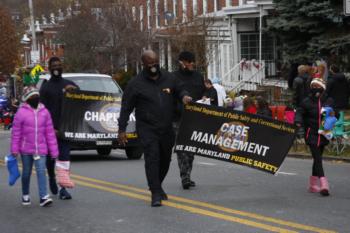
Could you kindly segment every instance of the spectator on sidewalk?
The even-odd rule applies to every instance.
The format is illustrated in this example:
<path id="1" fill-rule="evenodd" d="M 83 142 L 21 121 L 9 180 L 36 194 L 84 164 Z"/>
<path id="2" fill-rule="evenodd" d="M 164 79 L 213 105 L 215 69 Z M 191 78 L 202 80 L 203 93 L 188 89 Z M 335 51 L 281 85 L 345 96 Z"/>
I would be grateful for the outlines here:
<path id="1" fill-rule="evenodd" d="M 226 99 L 227 97 L 227 95 L 224 87 L 220 84 L 220 81 L 216 76 L 212 81 L 213 86 L 217 92 L 218 100 L 218 106 L 219 106 L 223 107 Z"/>
<path id="2" fill-rule="evenodd" d="M 211 81 L 212 80 L 206 79 L 205 78 L 204 82 L 206 89 L 206 90 L 203 97 L 205 99 L 209 99 L 210 101 L 210 105 L 218 106 L 218 95 L 217 91 L 214 87 Z"/>
<path id="3" fill-rule="evenodd" d="M 334 101 L 334 107 L 336 111 L 347 109 L 349 107 L 349 103 L 350 91 L 349 84 L 344 74 L 345 73 L 340 72 L 339 68 L 335 65 L 331 65 L 329 71 L 330 75 L 328 78 L 326 89 L 326 93 L 325 94 L 332 98 Z"/>
<path id="4" fill-rule="evenodd" d="M 309 92 L 311 79 L 309 75 L 309 73 L 310 67 L 306 65 L 301 65 L 299 66 L 298 67 L 298 76 L 294 79 L 293 84 L 294 95 L 293 98 L 293 103 L 296 108 L 299 107 L 304 98 L 306 98 L 308 96 Z"/>
<path id="5" fill-rule="evenodd" d="M 257 114 L 260 115 L 272 118 L 272 112 L 267 101 L 261 96 L 257 96 L 256 98 Z"/>

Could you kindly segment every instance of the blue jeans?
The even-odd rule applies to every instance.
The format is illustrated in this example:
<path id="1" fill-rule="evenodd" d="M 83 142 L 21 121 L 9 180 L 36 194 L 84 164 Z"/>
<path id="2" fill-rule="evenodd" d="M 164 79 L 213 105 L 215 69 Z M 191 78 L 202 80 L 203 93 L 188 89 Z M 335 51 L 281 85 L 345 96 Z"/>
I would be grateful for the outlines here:
<path id="1" fill-rule="evenodd" d="M 25 195 L 29 195 L 30 184 L 30 180 L 33 164 L 34 163 L 36 171 L 38 183 L 39 195 L 41 199 L 47 195 L 46 170 L 46 156 L 40 156 L 40 159 L 36 160 L 33 159 L 33 155 L 23 155 L 21 156 L 22 160 L 22 164 L 23 168 L 22 175 L 22 194 Z"/>

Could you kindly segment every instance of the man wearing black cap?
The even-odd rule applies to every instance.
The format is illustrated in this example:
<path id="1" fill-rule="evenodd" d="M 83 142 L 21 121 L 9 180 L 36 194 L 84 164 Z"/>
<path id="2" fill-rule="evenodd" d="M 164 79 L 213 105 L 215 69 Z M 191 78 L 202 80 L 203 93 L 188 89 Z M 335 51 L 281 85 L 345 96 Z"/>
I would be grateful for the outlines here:
<path id="1" fill-rule="evenodd" d="M 143 146 L 144 150 L 146 177 L 152 195 L 151 206 L 156 207 L 161 206 L 161 200 L 167 200 L 167 196 L 162 187 L 162 183 L 168 172 L 171 159 L 172 150 L 175 140 L 175 133 L 172 126 L 175 98 L 184 103 L 189 103 L 191 99 L 183 88 L 181 83 L 174 79 L 170 73 L 160 69 L 158 56 L 153 50 L 146 50 L 142 56 L 143 70 L 129 82 L 123 94 L 119 122 L 118 142 L 122 145 L 127 144 L 126 130 L 130 113 L 135 109 L 136 120 L 136 128 L 139 138 Z"/>
<path id="2" fill-rule="evenodd" d="M 184 51 L 179 54 L 178 60 L 179 64 L 179 69 L 173 73 L 176 78 L 183 82 L 185 90 L 188 92 L 193 101 L 201 100 L 206 90 L 204 82 L 204 77 L 199 72 L 194 69 L 195 60 L 195 56 L 192 52 Z M 195 182 L 191 180 L 190 176 L 191 174 L 193 164 L 194 156 L 195 155 L 183 152 L 178 152 L 177 154 L 178 162 L 183 189 L 188 189 L 195 186 Z M 181 116 L 182 111 L 183 107 L 179 102 L 177 106 L 177 114 L 175 126 L 178 127 L 178 122 Z"/>

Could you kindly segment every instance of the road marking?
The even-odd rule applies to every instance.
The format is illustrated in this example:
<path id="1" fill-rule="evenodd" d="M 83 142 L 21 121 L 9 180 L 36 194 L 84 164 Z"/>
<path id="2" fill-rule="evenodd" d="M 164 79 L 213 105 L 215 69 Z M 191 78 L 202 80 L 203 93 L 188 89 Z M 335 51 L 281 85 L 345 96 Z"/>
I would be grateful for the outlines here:
<path id="1" fill-rule="evenodd" d="M 294 231 L 265 224 L 249 220 L 231 216 L 222 214 L 207 210 L 189 206 L 169 201 L 161 201 L 164 206 L 174 207 L 172 208 L 181 209 L 193 213 L 197 214 L 211 217 L 228 221 L 242 224 L 257 228 L 263 229 L 271 232 L 290 233 L 297 233 L 297 231 Z M 134 193 L 117 189 L 94 184 L 83 181 L 77 180 L 73 181 L 82 186 L 88 187 L 105 191 L 120 195 L 129 197 L 146 201 L 150 202 L 150 197 L 145 195 L 139 194 Z"/>
<path id="2" fill-rule="evenodd" d="M 277 172 L 277 174 L 288 175 L 294 176 L 298 174 L 297 173 L 293 173 L 283 172 Z"/>
<path id="3" fill-rule="evenodd" d="M 263 229 L 272 232 L 297 233 L 294 231 L 265 224 L 253 221 L 219 213 L 204 209 L 198 208 L 192 206 L 198 206 L 223 212 L 238 215 L 276 224 L 293 228 L 300 230 L 303 230 L 320 233 L 337 233 L 337 232 L 329 230 L 287 221 L 261 215 L 253 213 L 236 210 L 225 207 L 203 202 L 170 195 L 168 195 L 169 201 L 163 201 L 162 204 L 166 206 L 184 210 L 189 212 L 197 214 L 242 224 L 257 228 Z M 110 182 L 87 177 L 73 174 L 70 175 L 76 183 L 82 186 L 93 188 L 129 197 L 146 201 L 150 201 L 150 192 L 147 190 L 125 185 Z M 190 206 L 177 203 L 171 201 L 176 201 L 192 205 Z M 106 185 L 119 188 L 119 189 L 102 186 L 100 185 Z M 4 162 L 0 161 L 0 165 L 5 165 Z M 129 192 L 121 189 L 125 189 L 134 192 Z M 143 194 L 132 193 L 137 192 Z"/>
<path id="4" fill-rule="evenodd" d="M 195 164 L 205 165 L 212 166 L 218 165 L 214 163 L 203 162 L 199 162 Z"/>
<path id="5" fill-rule="evenodd" d="M 261 215 L 253 213 L 236 210 L 221 206 L 204 202 L 194 200 L 180 197 L 171 195 L 168 195 L 169 199 L 170 200 L 207 208 L 227 213 L 234 214 L 255 219 L 273 223 L 298 229 L 320 233 L 337 233 L 334 231 L 332 231 L 311 226 L 301 224 L 287 221 Z M 96 183 L 110 186 L 124 189 L 149 195 L 151 193 L 147 190 L 134 187 L 126 185 L 109 182 L 83 176 L 72 174 L 71 176 L 76 179 L 79 179 Z"/>

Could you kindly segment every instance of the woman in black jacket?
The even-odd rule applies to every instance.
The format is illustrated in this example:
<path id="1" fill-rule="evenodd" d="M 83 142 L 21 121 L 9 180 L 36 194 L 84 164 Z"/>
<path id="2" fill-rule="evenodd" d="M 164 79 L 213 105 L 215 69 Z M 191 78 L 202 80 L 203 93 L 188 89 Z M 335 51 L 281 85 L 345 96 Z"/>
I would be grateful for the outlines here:
<path id="1" fill-rule="evenodd" d="M 332 99 L 327 97 L 324 93 L 326 86 L 324 81 L 315 77 L 311 82 L 310 87 L 310 95 L 303 100 L 297 110 L 295 122 L 300 127 L 303 123 L 305 130 L 305 143 L 309 146 L 313 159 L 312 176 L 310 177 L 309 188 L 309 192 L 320 192 L 324 196 L 329 196 L 329 186 L 326 176 L 325 178 L 322 162 L 322 156 L 325 146 L 329 143 L 327 139 L 322 135 L 318 133 L 321 123 L 321 108 L 327 106 L 332 107 L 333 103 Z"/>

